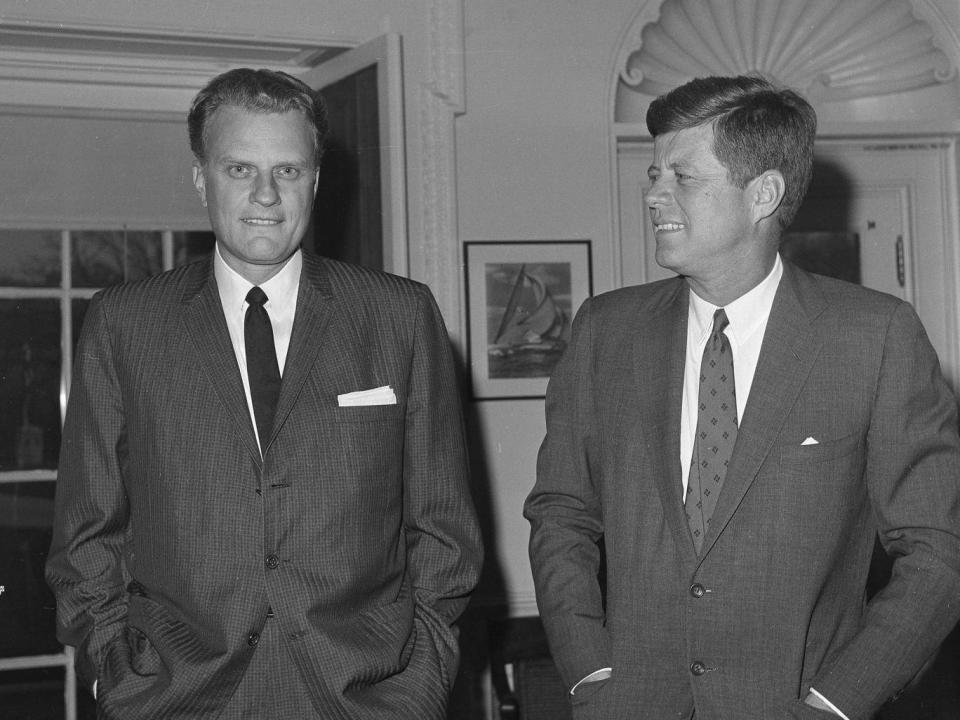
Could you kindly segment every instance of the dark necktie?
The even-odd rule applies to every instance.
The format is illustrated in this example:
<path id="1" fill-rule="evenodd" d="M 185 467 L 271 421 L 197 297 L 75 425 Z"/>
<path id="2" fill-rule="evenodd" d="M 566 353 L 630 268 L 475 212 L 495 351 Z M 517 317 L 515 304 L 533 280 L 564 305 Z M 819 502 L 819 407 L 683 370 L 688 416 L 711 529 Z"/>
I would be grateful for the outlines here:
<path id="1" fill-rule="evenodd" d="M 248 377 L 261 450 L 265 450 L 272 427 L 281 382 L 270 319 L 264 307 L 267 297 L 260 287 L 255 286 L 247 293 L 246 300 L 249 305 L 245 315 L 244 328 L 244 337 Z"/>
<path id="2" fill-rule="evenodd" d="M 729 342 L 723 331 L 729 322 L 723 309 L 715 311 L 713 330 L 705 348 L 701 362 L 697 425 L 685 503 L 685 510 L 697 553 L 701 552 L 705 535 L 725 478 L 728 463 L 737 437 L 738 425 L 732 353 Z"/>

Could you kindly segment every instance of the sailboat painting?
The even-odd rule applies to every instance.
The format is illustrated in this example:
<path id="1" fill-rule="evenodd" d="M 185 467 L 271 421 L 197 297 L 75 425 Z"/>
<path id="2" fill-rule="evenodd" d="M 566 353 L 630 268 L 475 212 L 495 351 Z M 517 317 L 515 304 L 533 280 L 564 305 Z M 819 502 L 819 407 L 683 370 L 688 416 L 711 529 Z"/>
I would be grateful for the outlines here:
<path id="1" fill-rule="evenodd" d="M 490 379 L 520 377 L 548 377 L 569 339 L 570 321 L 570 269 L 568 264 L 560 263 L 518 264 L 510 263 L 492 263 L 486 265 L 486 274 L 488 305 L 488 369 Z M 507 289 L 506 301 L 501 303 Z"/>
<path id="2" fill-rule="evenodd" d="M 589 250 L 585 242 L 574 241 L 554 243 L 467 243 L 467 272 L 469 309 L 471 320 L 471 362 L 475 397 L 506 397 L 541 396 L 557 362 L 569 343 L 572 318 L 579 305 L 589 294 Z M 484 327 L 476 327 L 478 319 Z"/>

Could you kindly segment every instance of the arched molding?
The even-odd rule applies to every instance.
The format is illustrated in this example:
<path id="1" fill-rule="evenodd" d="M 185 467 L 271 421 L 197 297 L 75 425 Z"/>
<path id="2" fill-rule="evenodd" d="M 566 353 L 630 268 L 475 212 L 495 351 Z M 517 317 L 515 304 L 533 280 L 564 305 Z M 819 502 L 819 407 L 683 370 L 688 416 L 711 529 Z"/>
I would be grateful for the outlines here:
<path id="1" fill-rule="evenodd" d="M 641 123 L 648 100 L 694 77 L 712 74 L 729 75 L 757 72 L 806 94 L 814 105 L 859 105 L 858 119 L 883 120 L 887 117 L 863 118 L 865 108 L 896 105 L 910 95 L 939 96 L 939 102 L 926 102 L 932 122 L 942 117 L 945 104 L 960 112 L 957 77 L 960 64 L 960 37 L 932 0 L 847 0 L 843 3 L 809 0 L 649 0 L 638 9 L 623 35 L 617 52 L 614 121 L 622 123 Z M 916 120 L 918 108 L 914 106 L 907 113 Z"/>

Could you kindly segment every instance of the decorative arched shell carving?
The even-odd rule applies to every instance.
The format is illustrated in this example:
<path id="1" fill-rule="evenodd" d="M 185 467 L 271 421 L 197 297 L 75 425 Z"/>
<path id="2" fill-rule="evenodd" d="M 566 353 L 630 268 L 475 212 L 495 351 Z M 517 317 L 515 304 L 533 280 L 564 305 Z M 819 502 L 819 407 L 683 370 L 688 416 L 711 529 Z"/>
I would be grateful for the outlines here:
<path id="1" fill-rule="evenodd" d="M 620 76 L 623 83 L 644 94 L 658 96 L 696 76 L 759 73 L 819 100 L 841 100 L 913 90 L 952 80 L 957 70 L 936 44 L 931 26 L 916 17 L 908 0 L 664 0 L 657 20 L 643 24 L 628 46 Z"/>

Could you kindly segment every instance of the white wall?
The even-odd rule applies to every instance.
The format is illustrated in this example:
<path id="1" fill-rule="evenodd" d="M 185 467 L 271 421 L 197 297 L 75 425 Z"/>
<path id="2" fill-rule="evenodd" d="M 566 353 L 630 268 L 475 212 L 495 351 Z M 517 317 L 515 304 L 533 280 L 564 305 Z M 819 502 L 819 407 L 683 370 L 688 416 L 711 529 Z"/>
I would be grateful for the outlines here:
<path id="1" fill-rule="evenodd" d="M 85 117 L 43 117 L 15 114 L 0 114 L 0 142 L 4 171 L 0 173 L 0 220 L 6 227 L 28 227 L 40 224 L 54 228 L 77 228 L 83 226 L 118 228 L 136 218 L 136 225 L 149 229 L 208 229 L 206 212 L 200 205 L 191 181 L 191 158 L 184 121 L 150 121 L 133 123 L 126 120 Z"/>
<path id="2" fill-rule="evenodd" d="M 578 0 L 467 0 L 465 9 L 466 113 L 456 121 L 460 241 L 497 240 L 591 240 L 595 294 L 614 287 L 612 178 L 610 132 L 614 55 L 621 33 L 637 6 L 625 0 L 586 3 Z M 471 408 L 476 432 L 481 436 L 495 524 L 491 549 L 492 589 L 504 592 L 516 612 L 536 612 L 526 548 L 528 529 L 520 508 L 534 481 L 536 454 L 544 432 L 543 401 L 476 401 Z"/>

